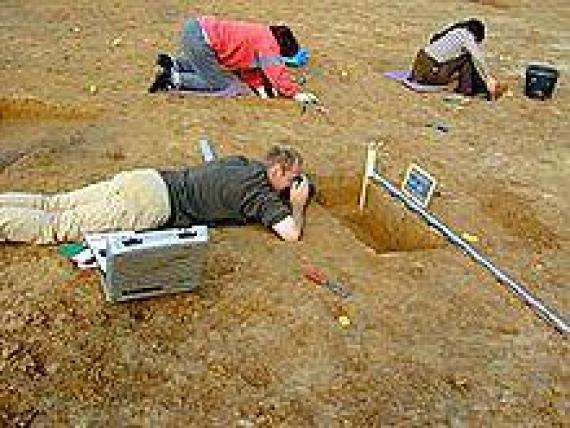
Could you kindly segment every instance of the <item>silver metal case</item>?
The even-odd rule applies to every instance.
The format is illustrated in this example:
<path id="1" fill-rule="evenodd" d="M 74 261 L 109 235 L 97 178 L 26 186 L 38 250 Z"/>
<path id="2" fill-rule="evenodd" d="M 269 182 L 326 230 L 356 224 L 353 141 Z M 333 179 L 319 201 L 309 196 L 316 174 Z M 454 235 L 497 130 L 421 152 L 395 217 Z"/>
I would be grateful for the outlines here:
<path id="1" fill-rule="evenodd" d="M 108 301 L 117 302 L 194 290 L 201 282 L 207 247 L 208 235 L 207 226 L 195 226 L 191 228 L 162 230 L 146 232 L 124 232 L 105 234 L 87 237 L 86 240 L 94 252 L 101 268 L 103 288 Z"/>

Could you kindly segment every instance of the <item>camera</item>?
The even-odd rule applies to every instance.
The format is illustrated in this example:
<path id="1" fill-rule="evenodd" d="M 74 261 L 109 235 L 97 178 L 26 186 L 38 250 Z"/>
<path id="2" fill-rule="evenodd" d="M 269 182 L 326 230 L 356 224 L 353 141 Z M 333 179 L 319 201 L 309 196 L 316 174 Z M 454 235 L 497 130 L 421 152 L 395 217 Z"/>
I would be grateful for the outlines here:
<path id="1" fill-rule="evenodd" d="M 298 186 L 302 183 L 304 178 L 307 182 L 308 186 L 308 200 L 310 201 L 316 194 L 316 187 L 313 181 L 310 176 L 305 174 L 303 175 L 299 175 L 293 178 L 292 182 L 292 186 Z M 283 201 L 288 203 L 290 198 L 290 187 L 288 187 L 282 191 L 280 195 Z"/>

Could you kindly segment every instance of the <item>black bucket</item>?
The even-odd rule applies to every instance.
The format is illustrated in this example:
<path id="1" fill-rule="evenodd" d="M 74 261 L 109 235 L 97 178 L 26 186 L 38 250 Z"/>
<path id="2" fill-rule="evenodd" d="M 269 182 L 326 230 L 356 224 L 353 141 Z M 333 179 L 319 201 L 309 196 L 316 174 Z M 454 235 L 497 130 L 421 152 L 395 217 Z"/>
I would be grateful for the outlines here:
<path id="1" fill-rule="evenodd" d="M 543 100 L 552 97 L 553 92 L 559 75 L 559 71 L 552 67 L 544 65 L 533 64 L 528 66 L 526 70 L 526 74 L 525 95 L 530 98 L 538 98 Z"/>

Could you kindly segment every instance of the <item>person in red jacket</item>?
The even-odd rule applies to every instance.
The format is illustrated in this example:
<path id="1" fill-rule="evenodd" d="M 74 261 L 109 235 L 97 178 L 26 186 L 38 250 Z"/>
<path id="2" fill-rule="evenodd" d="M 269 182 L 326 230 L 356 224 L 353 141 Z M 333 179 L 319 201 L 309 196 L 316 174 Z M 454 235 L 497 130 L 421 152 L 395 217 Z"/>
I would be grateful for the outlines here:
<path id="1" fill-rule="evenodd" d="M 284 62 L 283 57 L 293 57 L 299 50 L 299 45 L 289 27 L 281 25 L 270 25 L 241 21 L 223 20 L 213 17 L 201 17 L 187 20 L 182 31 L 182 54 L 174 59 L 165 54 L 159 54 L 157 64 L 163 68 L 148 91 L 153 92 L 173 89 L 203 91 L 222 91 L 241 82 L 245 83 L 261 97 L 280 96 L 292 98 L 303 103 L 316 103 L 319 99 L 313 94 L 302 91 L 298 84 L 294 82 Z"/>

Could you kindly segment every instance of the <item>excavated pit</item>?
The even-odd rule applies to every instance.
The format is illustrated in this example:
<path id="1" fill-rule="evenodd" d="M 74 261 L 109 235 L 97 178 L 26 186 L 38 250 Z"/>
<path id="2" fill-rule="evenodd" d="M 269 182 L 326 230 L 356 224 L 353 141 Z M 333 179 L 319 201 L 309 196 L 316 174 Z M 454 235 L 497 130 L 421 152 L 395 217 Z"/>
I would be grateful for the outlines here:
<path id="1" fill-rule="evenodd" d="M 67 121 L 78 120 L 87 120 L 92 119 L 98 116 L 99 112 L 81 106 L 69 105 L 58 103 L 51 103 L 32 97 L 18 98 L 0 97 L 0 123 L 3 121 L 27 121 L 48 120 L 63 120 Z"/>
<path id="2" fill-rule="evenodd" d="M 315 178 L 317 189 L 316 201 L 327 209 L 337 218 L 350 229 L 359 240 L 379 253 L 416 251 L 439 248 L 445 245 L 445 241 L 419 218 L 400 204 L 393 201 L 385 194 L 371 184 L 368 190 L 368 201 L 365 209 L 361 212 L 358 206 L 358 201 L 361 183 L 358 178 L 345 176 L 324 176 Z"/>
<path id="3" fill-rule="evenodd" d="M 41 150 L 71 149 L 73 147 L 84 143 L 84 138 L 78 127 L 92 122 L 100 116 L 101 112 L 94 108 L 88 108 L 82 105 L 77 105 L 48 102 L 32 97 L 0 97 L 0 148 L 0 171 Z M 64 128 L 68 134 L 64 137 L 58 135 Z"/>

